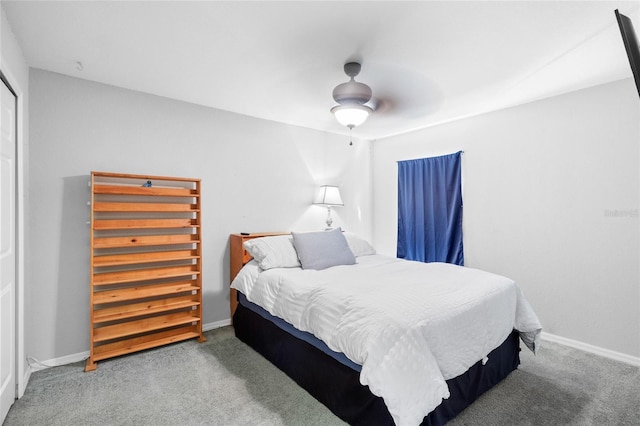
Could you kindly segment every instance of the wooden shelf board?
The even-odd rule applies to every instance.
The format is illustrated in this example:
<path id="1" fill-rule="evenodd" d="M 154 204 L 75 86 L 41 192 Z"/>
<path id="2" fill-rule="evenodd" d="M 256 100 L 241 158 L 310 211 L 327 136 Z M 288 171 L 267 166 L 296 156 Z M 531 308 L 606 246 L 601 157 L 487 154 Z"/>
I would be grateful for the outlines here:
<path id="1" fill-rule="evenodd" d="M 187 276 L 196 276 L 201 273 L 197 269 L 197 265 L 182 266 L 162 268 L 152 268 L 128 271 L 93 274 L 93 286 L 99 286 L 129 283 L 142 281 L 146 281 L 171 278 L 177 278 Z"/>
<path id="2" fill-rule="evenodd" d="M 159 299 L 146 302 L 104 308 L 94 310 L 93 315 L 93 320 L 94 324 L 98 324 L 125 319 L 161 313 L 181 309 L 191 308 L 199 306 L 200 302 L 193 300 L 196 295 L 187 295 L 187 296 L 165 299 Z"/>
<path id="3" fill-rule="evenodd" d="M 149 187 L 127 185 L 107 184 L 97 183 L 93 187 L 94 194 L 127 195 L 156 196 L 183 197 L 196 198 L 200 196 L 195 189 L 172 187 L 155 186 Z"/>
<path id="4" fill-rule="evenodd" d="M 94 212 L 198 212 L 199 210 L 195 204 L 181 203 L 138 203 L 132 202 L 128 203 L 124 202 L 112 202 L 99 201 L 94 202 L 93 209 Z"/>
<path id="5" fill-rule="evenodd" d="M 200 256 L 192 254 L 196 250 L 183 250 L 181 251 L 164 251 L 108 255 L 94 256 L 94 267 L 116 266 L 159 262 L 172 261 L 183 261 L 200 259 Z"/>
<path id="6" fill-rule="evenodd" d="M 123 323 L 95 328 L 93 332 L 93 343 L 133 336 L 158 330 L 161 330 L 182 325 L 200 322 L 200 318 L 194 316 L 195 310 L 187 311 L 131 321 Z"/>
<path id="7" fill-rule="evenodd" d="M 141 229 L 181 229 L 198 228 L 200 227 L 196 220 L 191 218 L 167 219 L 163 218 L 161 219 L 98 219 L 93 221 L 93 230 L 98 231 L 112 230 Z"/>
<path id="8" fill-rule="evenodd" d="M 93 249 L 118 248 L 146 247 L 153 246 L 178 245 L 185 244 L 196 244 L 200 243 L 197 234 L 175 234 L 171 235 L 138 236 L 116 237 L 108 237 L 94 238 L 93 243 Z"/>
<path id="9" fill-rule="evenodd" d="M 92 176 L 97 177 L 104 177 L 122 179 L 134 179 L 151 180 L 177 182 L 189 182 L 196 183 L 202 180 L 198 178 L 175 177 L 161 176 L 157 176 L 138 174 L 122 173 L 108 172 L 92 171 Z"/>
<path id="10" fill-rule="evenodd" d="M 113 343 L 101 345 L 94 348 L 94 353 L 91 358 L 94 362 L 117 356 L 148 349 L 180 341 L 201 337 L 201 333 L 196 330 L 196 326 L 190 326 L 149 335 L 120 341 Z"/>
<path id="11" fill-rule="evenodd" d="M 137 300 L 146 298 L 163 296 L 168 295 L 176 295 L 182 293 L 192 292 L 200 290 L 199 286 L 193 281 L 182 281 L 180 282 L 131 287 L 119 289 L 95 292 L 93 299 L 94 306 L 110 303 L 117 303 Z"/>

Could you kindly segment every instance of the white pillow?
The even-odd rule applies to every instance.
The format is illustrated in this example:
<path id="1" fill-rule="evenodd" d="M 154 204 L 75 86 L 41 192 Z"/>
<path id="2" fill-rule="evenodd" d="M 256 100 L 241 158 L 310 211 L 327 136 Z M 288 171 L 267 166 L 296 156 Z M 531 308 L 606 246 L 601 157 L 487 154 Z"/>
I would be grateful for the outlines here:
<path id="1" fill-rule="evenodd" d="M 293 232 L 293 244 L 297 252 L 303 269 L 309 269 L 320 270 L 339 265 L 350 265 L 355 264 L 355 258 L 340 228 L 329 231 L 299 233 Z"/>
<path id="2" fill-rule="evenodd" d="M 372 255 L 376 254 L 376 251 L 372 245 L 368 241 L 353 233 L 349 232 L 344 232 L 343 236 L 344 235 L 351 250 L 356 257 L 363 256 Z"/>
<path id="3" fill-rule="evenodd" d="M 253 259 L 245 265 L 238 273 L 232 282 L 231 287 L 241 292 L 246 295 L 250 293 L 260 274 L 261 270 L 256 260 Z"/>
<path id="4" fill-rule="evenodd" d="M 292 243 L 292 237 L 288 235 L 264 237 L 251 239 L 243 243 L 244 248 L 248 251 L 257 262 L 261 269 L 266 270 L 273 268 L 288 268 L 301 266 L 295 249 Z"/>

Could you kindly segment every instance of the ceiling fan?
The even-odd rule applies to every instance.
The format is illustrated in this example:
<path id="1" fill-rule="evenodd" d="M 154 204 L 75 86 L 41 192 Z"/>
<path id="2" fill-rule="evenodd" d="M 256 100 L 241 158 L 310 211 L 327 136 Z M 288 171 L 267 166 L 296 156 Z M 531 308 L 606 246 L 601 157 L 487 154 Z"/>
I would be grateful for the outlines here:
<path id="1" fill-rule="evenodd" d="M 371 113 L 375 112 L 376 106 L 376 102 L 372 98 L 372 91 L 370 87 L 363 83 L 355 81 L 355 77 L 361 72 L 361 64 L 357 62 L 349 62 L 344 65 L 344 73 L 351 78 L 348 82 L 340 84 L 333 89 L 333 99 L 339 104 L 331 108 L 331 111 L 335 116 L 339 123 L 351 129 L 363 123 Z"/>

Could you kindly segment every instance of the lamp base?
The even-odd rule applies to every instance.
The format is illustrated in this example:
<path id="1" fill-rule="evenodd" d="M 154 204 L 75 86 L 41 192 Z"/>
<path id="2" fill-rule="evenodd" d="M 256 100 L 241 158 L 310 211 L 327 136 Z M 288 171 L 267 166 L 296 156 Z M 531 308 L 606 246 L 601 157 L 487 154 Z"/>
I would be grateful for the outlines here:
<path id="1" fill-rule="evenodd" d="M 326 222 L 327 228 L 325 228 L 325 230 L 329 230 L 333 229 L 332 226 L 333 220 L 331 217 L 331 207 L 329 206 L 327 206 L 327 213 L 328 211 Z"/>

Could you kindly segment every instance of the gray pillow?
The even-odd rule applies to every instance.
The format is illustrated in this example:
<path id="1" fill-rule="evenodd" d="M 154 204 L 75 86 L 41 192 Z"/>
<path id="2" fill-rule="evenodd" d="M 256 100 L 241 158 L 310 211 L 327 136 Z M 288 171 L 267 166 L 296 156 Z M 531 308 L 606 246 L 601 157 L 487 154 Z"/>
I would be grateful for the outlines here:
<path id="1" fill-rule="evenodd" d="M 340 229 L 340 228 L 329 231 L 301 233 L 292 232 L 293 244 L 296 250 L 303 269 L 307 269 L 320 270 L 339 265 L 351 265 L 356 263 L 355 257 Z"/>

